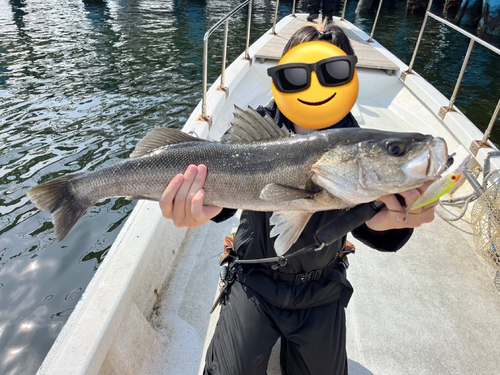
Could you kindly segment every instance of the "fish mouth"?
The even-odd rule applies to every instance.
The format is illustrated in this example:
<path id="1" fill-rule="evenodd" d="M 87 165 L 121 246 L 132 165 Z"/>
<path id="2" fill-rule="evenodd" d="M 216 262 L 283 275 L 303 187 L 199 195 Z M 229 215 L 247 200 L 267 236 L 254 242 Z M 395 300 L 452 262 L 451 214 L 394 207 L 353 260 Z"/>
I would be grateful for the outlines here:
<path id="1" fill-rule="evenodd" d="M 429 159 L 427 173 L 427 177 L 432 179 L 440 176 L 449 166 L 449 157 L 446 143 L 443 139 L 438 137 L 433 139 L 430 144 Z"/>
<path id="2" fill-rule="evenodd" d="M 421 179 L 421 178 L 430 180 L 437 179 L 448 167 L 448 155 L 446 143 L 443 139 L 438 137 L 431 140 L 429 149 L 422 153 L 421 155 L 414 159 L 403 168 L 406 174 L 415 178 Z"/>
<path id="3" fill-rule="evenodd" d="M 333 95 L 326 99 L 322 101 L 318 102 L 309 102 L 302 100 L 299 97 L 297 100 L 302 103 L 307 105 L 314 106 L 319 106 L 325 104 L 331 100 L 336 96 L 336 91 Z"/>

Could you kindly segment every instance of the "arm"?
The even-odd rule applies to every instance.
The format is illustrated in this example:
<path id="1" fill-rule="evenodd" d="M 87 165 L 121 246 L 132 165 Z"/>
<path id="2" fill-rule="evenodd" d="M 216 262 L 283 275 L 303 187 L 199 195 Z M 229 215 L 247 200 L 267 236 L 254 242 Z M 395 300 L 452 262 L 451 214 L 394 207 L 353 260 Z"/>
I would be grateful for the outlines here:
<path id="1" fill-rule="evenodd" d="M 169 183 L 160 200 L 160 207 L 165 218 L 173 220 L 175 225 L 180 228 L 184 227 L 193 228 L 203 225 L 222 212 L 222 207 L 204 206 L 205 192 L 203 188 L 207 175 L 207 169 L 205 165 L 190 165 L 184 174 L 179 174 Z"/>
<path id="2" fill-rule="evenodd" d="M 352 231 L 352 235 L 357 239 L 366 245 L 377 250 L 385 252 L 395 252 L 405 245 L 413 233 L 413 229 L 408 228 L 402 229 L 395 229 L 383 231 L 376 231 L 372 230 L 365 224 L 364 224 Z"/>
<path id="3" fill-rule="evenodd" d="M 222 222 L 234 216 L 237 211 L 236 209 L 223 208 L 221 212 L 219 214 L 212 218 L 211 219 L 213 222 L 218 223 Z"/>

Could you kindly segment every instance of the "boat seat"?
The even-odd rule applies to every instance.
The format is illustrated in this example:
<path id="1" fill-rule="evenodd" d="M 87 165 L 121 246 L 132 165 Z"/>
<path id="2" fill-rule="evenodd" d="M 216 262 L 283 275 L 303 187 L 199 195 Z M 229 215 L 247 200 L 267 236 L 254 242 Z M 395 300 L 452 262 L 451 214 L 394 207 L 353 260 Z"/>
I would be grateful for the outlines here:
<path id="1" fill-rule="evenodd" d="M 355 52 L 358 57 L 357 67 L 360 68 L 384 70 L 389 75 L 399 71 L 399 67 L 376 49 L 373 45 L 362 38 L 356 33 L 350 29 L 347 23 L 343 23 L 339 18 L 334 18 L 336 25 L 342 28 L 348 37 Z M 298 29 L 310 23 L 306 19 L 306 14 L 300 14 L 290 22 L 280 31 L 264 46 L 256 53 L 255 58 L 262 62 L 267 60 L 280 61 L 283 49 L 290 38 Z"/>

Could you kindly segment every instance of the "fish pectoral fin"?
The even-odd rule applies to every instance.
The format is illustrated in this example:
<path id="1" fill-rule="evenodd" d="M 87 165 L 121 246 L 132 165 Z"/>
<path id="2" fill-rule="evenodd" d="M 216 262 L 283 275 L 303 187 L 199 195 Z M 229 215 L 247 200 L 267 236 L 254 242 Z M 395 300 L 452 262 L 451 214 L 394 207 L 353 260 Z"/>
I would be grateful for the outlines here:
<path id="1" fill-rule="evenodd" d="M 260 198 L 266 201 L 280 202 L 284 202 L 289 201 L 300 199 L 314 199 L 315 193 L 316 195 L 320 190 L 306 190 L 272 183 L 267 185 L 261 190 L 260 194 Z"/>
<path id="2" fill-rule="evenodd" d="M 186 142 L 201 141 L 208 142 L 207 140 L 195 137 L 181 131 L 175 129 L 165 128 L 155 128 L 142 139 L 137 144 L 130 156 L 132 158 L 143 156 L 152 151 L 165 146 Z"/>
<path id="3" fill-rule="evenodd" d="M 277 255 L 280 256 L 284 255 L 297 240 L 311 217 L 313 213 L 300 211 L 284 211 L 282 212 L 274 212 L 270 219 L 270 223 L 273 227 L 270 232 L 270 237 L 278 236 L 274 243 L 274 247 Z"/>

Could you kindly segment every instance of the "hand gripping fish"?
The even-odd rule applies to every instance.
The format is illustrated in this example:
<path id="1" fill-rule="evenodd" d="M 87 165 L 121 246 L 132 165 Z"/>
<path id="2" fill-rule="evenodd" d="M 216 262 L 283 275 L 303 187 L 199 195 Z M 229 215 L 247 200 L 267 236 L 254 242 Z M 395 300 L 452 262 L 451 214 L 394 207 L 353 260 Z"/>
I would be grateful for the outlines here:
<path id="1" fill-rule="evenodd" d="M 330 129 L 305 135 L 293 135 L 277 126 L 270 116 L 262 116 L 250 107 L 247 111 L 236 108 L 231 128 L 220 143 L 197 138 L 177 130 L 165 128 L 156 128 L 139 142 L 129 159 L 91 172 L 80 172 L 60 177 L 35 187 L 28 192 L 28 196 L 38 208 L 51 213 L 57 240 L 61 242 L 87 209 L 105 198 L 120 197 L 159 201 L 166 186 L 177 174 L 183 173 L 190 164 L 205 164 L 209 171 L 204 187 L 207 195 L 203 204 L 238 209 L 274 212 L 270 220 L 272 227 L 271 237 L 276 237 L 275 252 L 283 256 L 297 239 L 314 212 L 335 209 L 344 209 L 375 200 L 384 195 L 396 193 L 418 187 L 430 180 L 434 180 L 445 170 L 448 157 L 446 144 L 443 139 L 417 133 L 399 133 L 357 128 Z"/>

